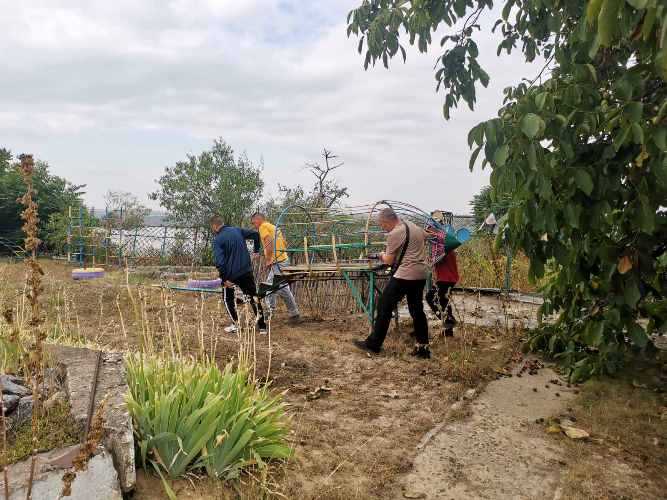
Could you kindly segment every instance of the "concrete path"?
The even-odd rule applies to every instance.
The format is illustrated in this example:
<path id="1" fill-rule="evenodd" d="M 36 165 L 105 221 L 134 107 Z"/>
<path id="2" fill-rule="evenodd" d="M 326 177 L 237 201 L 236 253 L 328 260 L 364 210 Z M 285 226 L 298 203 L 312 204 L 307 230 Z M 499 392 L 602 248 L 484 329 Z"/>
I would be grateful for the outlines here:
<path id="1" fill-rule="evenodd" d="M 424 447 L 415 460 L 413 472 L 404 479 L 402 498 L 445 499 L 465 500 L 480 499 L 552 499 L 556 493 L 561 470 L 559 460 L 561 453 L 554 441 L 548 439 L 541 424 L 536 424 L 536 420 L 567 412 L 567 403 L 573 396 L 573 390 L 549 382 L 559 376 L 550 368 L 541 368 L 534 376 L 526 373 L 519 377 L 503 378 L 489 384 L 484 392 L 470 404 L 472 417 L 443 426 Z"/>

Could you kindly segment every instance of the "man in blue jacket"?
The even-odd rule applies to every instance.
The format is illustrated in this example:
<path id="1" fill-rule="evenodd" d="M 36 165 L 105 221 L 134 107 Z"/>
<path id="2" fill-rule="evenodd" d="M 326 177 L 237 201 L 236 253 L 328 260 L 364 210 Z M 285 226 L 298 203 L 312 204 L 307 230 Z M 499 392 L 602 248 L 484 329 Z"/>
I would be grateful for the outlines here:
<path id="1" fill-rule="evenodd" d="M 236 333 L 238 329 L 238 317 L 236 309 L 234 286 L 238 286 L 249 301 L 257 319 L 257 324 L 260 334 L 266 334 L 266 325 L 261 302 L 258 298 L 256 285 L 253 273 L 250 255 L 245 240 L 252 240 L 254 245 L 254 254 L 259 256 L 260 246 L 259 234 L 255 231 L 251 231 L 236 227 L 225 225 L 221 217 L 216 215 L 209 220 L 211 229 L 215 234 L 213 241 L 213 252 L 216 267 L 223 285 L 224 300 L 228 311 L 234 323 L 224 330 L 228 333 Z"/>

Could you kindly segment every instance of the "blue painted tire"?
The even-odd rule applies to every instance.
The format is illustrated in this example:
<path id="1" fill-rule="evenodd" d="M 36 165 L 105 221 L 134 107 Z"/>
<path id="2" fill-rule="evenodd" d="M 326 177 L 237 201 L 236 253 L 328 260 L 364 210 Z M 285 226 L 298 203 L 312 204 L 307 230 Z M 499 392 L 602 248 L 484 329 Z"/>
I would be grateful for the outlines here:
<path id="1" fill-rule="evenodd" d="M 470 239 L 471 235 L 470 231 L 466 228 L 460 228 L 456 233 L 456 237 L 461 243 L 465 243 L 466 241 Z"/>
<path id="2" fill-rule="evenodd" d="M 71 276 L 73 280 L 89 280 L 103 278 L 105 274 L 104 269 L 98 268 L 84 268 L 72 270 Z"/>
<path id="3" fill-rule="evenodd" d="M 189 279 L 187 285 L 188 289 L 189 288 L 216 289 L 222 287 L 222 283 L 220 279 L 210 280 L 197 280 Z"/>

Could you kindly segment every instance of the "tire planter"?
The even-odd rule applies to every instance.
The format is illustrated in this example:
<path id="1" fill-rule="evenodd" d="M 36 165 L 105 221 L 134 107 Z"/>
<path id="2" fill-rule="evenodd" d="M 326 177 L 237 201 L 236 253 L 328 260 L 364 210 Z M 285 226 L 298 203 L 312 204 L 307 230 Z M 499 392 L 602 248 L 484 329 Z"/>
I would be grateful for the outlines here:
<path id="1" fill-rule="evenodd" d="M 100 268 L 80 268 L 78 269 L 73 269 L 71 275 L 73 280 L 89 280 L 103 278 L 105 274 L 104 269 Z"/>
<path id="2" fill-rule="evenodd" d="M 221 279 L 207 280 L 196 280 L 190 279 L 187 283 L 187 287 L 190 288 L 213 289 L 219 288 L 223 285 Z"/>

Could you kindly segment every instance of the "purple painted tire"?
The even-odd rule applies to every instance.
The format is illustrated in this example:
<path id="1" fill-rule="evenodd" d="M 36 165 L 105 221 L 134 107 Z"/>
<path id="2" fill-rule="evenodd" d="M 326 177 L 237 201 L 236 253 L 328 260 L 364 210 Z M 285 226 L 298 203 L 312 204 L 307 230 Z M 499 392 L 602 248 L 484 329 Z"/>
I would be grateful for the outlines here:
<path id="1" fill-rule="evenodd" d="M 89 280 L 103 278 L 105 274 L 104 270 L 100 268 L 93 268 L 87 269 L 76 269 L 72 271 L 71 276 L 73 280 Z"/>
<path id="2" fill-rule="evenodd" d="M 217 289 L 216 288 L 221 288 L 222 282 L 220 279 L 210 280 L 195 280 L 189 279 L 187 285 L 188 288 Z"/>

